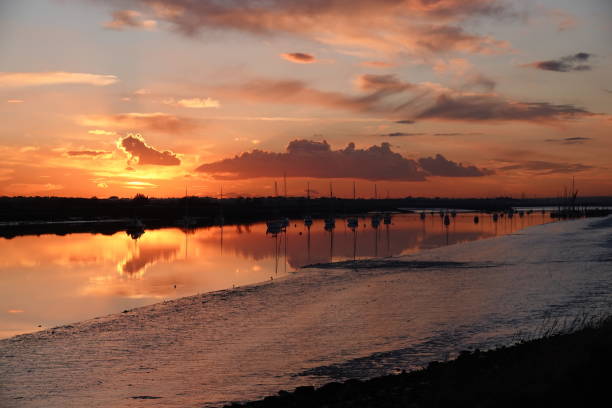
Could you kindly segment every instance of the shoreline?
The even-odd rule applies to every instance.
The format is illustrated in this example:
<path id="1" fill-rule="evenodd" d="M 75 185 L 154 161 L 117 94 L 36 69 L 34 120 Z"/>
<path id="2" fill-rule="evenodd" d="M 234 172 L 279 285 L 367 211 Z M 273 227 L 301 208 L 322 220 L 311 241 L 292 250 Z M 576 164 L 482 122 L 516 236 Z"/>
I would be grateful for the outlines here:
<path id="1" fill-rule="evenodd" d="M 606 400 L 609 370 L 612 360 L 612 317 L 608 317 L 593 324 L 587 324 L 581 328 L 547 334 L 541 337 L 486 351 L 462 351 L 456 359 L 444 362 L 432 361 L 424 369 L 378 377 L 363 381 L 353 379 L 343 382 L 331 382 L 319 387 L 301 386 L 290 392 L 282 390 L 273 395 L 255 401 L 226 404 L 223 408 L 309 408 L 382 407 L 439 407 L 443 406 L 474 407 L 552 406 L 563 407 L 574 407 Z"/>

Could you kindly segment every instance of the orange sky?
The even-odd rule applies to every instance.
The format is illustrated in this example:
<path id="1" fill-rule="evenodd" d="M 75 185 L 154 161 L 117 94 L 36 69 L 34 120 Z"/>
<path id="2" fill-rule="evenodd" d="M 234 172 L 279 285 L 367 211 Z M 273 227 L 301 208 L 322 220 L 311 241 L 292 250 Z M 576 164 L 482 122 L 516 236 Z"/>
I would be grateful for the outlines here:
<path id="1" fill-rule="evenodd" d="M 359 196 L 373 197 L 375 183 L 381 196 L 555 196 L 575 177 L 581 195 L 612 195 L 611 78 L 612 5 L 606 0 L 571 1 L 445 0 L 434 2 L 421 0 L 347 1 L 289 0 L 231 2 L 172 0 L 132 0 L 121 3 L 86 1 L 26 0 L 0 5 L 0 120 L 0 195 L 131 196 L 138 192 L 158 197 L 183 195 L 186 187 L 191 195 L 217 195 L 222 185 L 226 195 L 273 195 L 275 182 L 287 174 L 289 195 L 304 194 L 307 181 L 318 194 L 327 195 L 332 181 L 335 195 L 351 196 L 353 179 L 357 182 Z"/>

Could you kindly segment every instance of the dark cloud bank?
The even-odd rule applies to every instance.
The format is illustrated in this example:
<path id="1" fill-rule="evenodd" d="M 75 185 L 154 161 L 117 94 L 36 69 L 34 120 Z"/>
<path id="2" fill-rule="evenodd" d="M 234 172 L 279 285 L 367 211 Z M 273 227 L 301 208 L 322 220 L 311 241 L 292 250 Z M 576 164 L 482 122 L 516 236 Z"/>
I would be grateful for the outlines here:
<path id="1" fill-rule="evenodd" d="M 374 145 L 366 149 L 356 149 L 354 143 L 349 143 L 345 149 L 333 150 L 326 141 L 295 140 L 290 142 L 285 153 L 277 153 L 258 150 L 243 153 L 234 157 L 211 163 L 201 165 L 196 171 L 210 174 L 217 179 L 241 179 L 265 177 L 277 177 L 285 172 L 288 177 L 336 178 L 351 178 L 368 180 L 423 181 L 429 176 L 460 177 L 479 177 L 492 174 L 492 171 L 471 166 L 467 166 L 448 160 L 441 155 L 431 158 L 422 158 L 417 161 L 406 158 L 391 150 L 390 144 L 384 142 L 379 146 Z"/>

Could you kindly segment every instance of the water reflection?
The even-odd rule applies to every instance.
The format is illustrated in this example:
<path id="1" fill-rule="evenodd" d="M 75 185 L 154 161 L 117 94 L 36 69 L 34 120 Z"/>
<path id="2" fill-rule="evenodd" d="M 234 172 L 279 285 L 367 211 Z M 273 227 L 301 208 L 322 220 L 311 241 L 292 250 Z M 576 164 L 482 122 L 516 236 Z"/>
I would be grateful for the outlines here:
<path id="1" fill-rule="evenodd" d="M 311 224 L 293 220 L 282 232 L 266 235 L 266 223 L 220 227 L 149 230 L 139 234 L 121 232 L 111 236 L 87 234 L 28 236 L 0 240 L 0 336 L 5 337 L 19 333 L 37 330 L 39 325 L 44 328 L 95 317 L 162 300 L 260 282 L 288 274 L 307 264 L 362 258 L 395 256 L 412 253 L 425 249 L 511 233 L 527 226 L 548 222 L 548 215 L 526 214 L 522 217 L 494 217 L 481 213 L 477 223 L 474 214 L 440 215 L 432 212 L 427 214 L 395 215 L 391 218 L 359 217 L 350 227 L 345 220 L 337 219 L 333 229 L 322 220 L 314 220 Z"/>

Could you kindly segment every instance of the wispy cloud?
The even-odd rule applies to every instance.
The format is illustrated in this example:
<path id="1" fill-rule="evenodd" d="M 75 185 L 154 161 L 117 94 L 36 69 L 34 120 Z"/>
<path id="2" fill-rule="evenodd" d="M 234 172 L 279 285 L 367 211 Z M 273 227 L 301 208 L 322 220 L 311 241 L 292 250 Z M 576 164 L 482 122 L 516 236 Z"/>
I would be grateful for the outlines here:
<path id="1" fill-rule="evenodd" d="M 538 61 L 524 65 L 525 67 L 529 67 L 547 71 L 561 72 L 565 73 L 575 71 L 589 71 L 592 67 L 587 63 L 593 55 L 585 52 L 580 52 L 573 55 L 566 56 L 555 60 Z"/>
<path id="2" fill-rule="evenodd" d="M 358 77 L 355 82 L 362 94 L 358 95 L 324 91 L 313 88 L 303 81 L 262 79 L 250 81 L 243 84 L 217 87 L 215 91 L 228 97 L 248 101 L 281 104 L 312 105 L 379 115 L 402 124 L 411 124 L 418 120 L 442 120 L 446 121 L 487 122 L 520 121 L 538 123 L 546 123 L 592 116 L 593 114 L 585 109 L 572 105 L 561 105 L 545 102 L 528 102 L 516 101 L 495 93 L 466 92 L 452 89 L 433 83 L 412 83 L 403 81 L 394 75 L 382 75 L 366 74 Z"/>
<path id="3" fill-rule="evenodd" d="M 116 135 L 116 132 L 112 131 L 108 131 L 99 129 L 95 129 L 93 130 L 89 130 L 88 133 L 94 135 L 100 135 L 109 136 Z"/>
<path id="4" fill-rule="evenodd" d="M 157 23 L 155 20 L 143 18 L 142 13 L 135 10 L 117 10 L 112 13 L 112 20 L 103 24 L 104 28 L 115 30 L 123 30 L 127 28 L 134 28 L 139 29 L 152 30 L 157 27 Z"/>
<path id="5" fill-rule="evenodd" d="M 564 31 L 572 29 L 576 27 L 578 22 L 575 16 L 563 10 L 558 9 L 548 10 L 548 16 L 553 19 L 557 26 L 558 31 Z"/>
<path id="6" fill-rule="evenodd" d="M 523 162 L 519 162 L 501 167 L 499 170 L 504 171 L 515 171 L 517 170 L 541 175 L 562 174 L 569 174 L 581 172 L 595 168 L 593 166 L 577 163 L 558 162 L 538 161 L 525 161 Z"/>
<path id="7" fill-rule="evenodd" d="M 586 137 L 566 137 L 568 138 L 554 139 L 549 139 L 545 140 L 546 142 L 562 144 L 567 145 L 583 144 L 592 140 L 592 138 Z"/>
<path id="8" fill-rule="evenodd" d="M 456 95 L 443 94 L 437 97 L 434 104 L 415 116 L 419 119 L 433 119 L 463 121 L 519 121 L 542 122 L 579 118 L 593 115 L 588 110 L 571 105 L 560 105 L 543 102 L 516 102 L 494 95 L 485 94 L 477 95 Z"/>
<path id="9" fill-rule="evenodd" d="M 103 151 L 89 150 L 72 150 L 67 152 L 68 157 L 69 156 L 83 156 L 94 157 L 111 154 L 110 153 L 112 152 Z"/>
<path id="10" fill-rule="evenodd" d="M 391 68 L 396 66 L 396 64 L 390 62 L 382 61 L 364 61 L 359 64 L 360 66 L 371 68 Z"/>
<path id="11" fill-rule="evenodd" d="M 145 189 L 157 188 L 160 186 L 153 183 L 148 182 L 136 181 L 128 181 L 130 182 L 126 182 L 122 185 L 126 188 L 140 190 Z"/>
<path id="12" fill-rule="evenodd" d="M 419 136 L 426 135 L 426 133 L 415 133 L 397 132 L 390 132 L 392 133 L 382 134 L 379 136 L 388 137 L 400 137 Z"/>
<path id="13" fill-rule="evenodd" d="M 221 105 L 219 101 L 208 97 L 206 98 L 192 98 L 175 100 L 174 98 L 168 98 L 163 100 L 163 103 L 168 105 L 177 106 L 188 108 L 200 109 L 205 108 L 219 108 Z"/>
<path id="14" fill-rule="evenodd" d="M 114 75 L 102 75 L 87 73 L 63 72 L 0 72 L 0 87 L 15 87 L 36 86 L 47 85 L 70 84 L 84 84 L 96 86 L 105 86 L 113 84 L 120 80 Z"/>
<path id="15" fill-rule="evenodd" d="M 314 56 L 310 54 L 298 52 L 293 52 L 295 53 L 286 53 L 280 54 L 281 57 L 286 60 L 290 62 L 296 63 L 305 64 L 315 63 L 317 61 L 315 57 L 316 56 Z"/>
<path id="16" fill-rule="evenodd" d="M 258 0 L 231 1 L 221 2 L 214 0 L 189 1 L 181 0 L 135 0 L 140 9 L 146 10 L 176 30 L 190 36 L 213 30 L 237 31 L 260 36 L 283 35 L 299 36 L 324 43 L 392 53 L 402 53 L 427 54 L 451 51 L 474 53 L 496 53 L 509 51 L 509 44 L 489 36 L 466 32 L 459 24 L 470 18 L 488 17 L 493 18 L 513 16 L 514 12 L 509 9 L 502 0 L 456 0 L 434 1 L 410 0 L 388 0 L 375 2 L 368 0 L 337 0 L 326 2 L 318 0 L 272 0 L 263 2 Z M 113 16 L 113 22 L 121 27 L 134 23 L 132 15 Z"/>
<path id="17" fill-rule="evenodd" d="M 92 115 L 80 117 L 79 121 L 81 125 L 101 128 L 105 127 L 125 129 L 132 132 L 137 132 L 145 130 L 158 132 L 179 133 L 190 131 L 197 127 L 196 122 L 192 119 L 160 112 L 150 113 L 137 113 L 132 112 L 113 115 Z"/>

